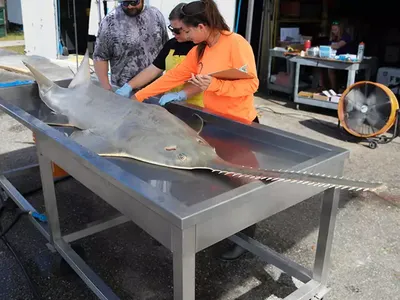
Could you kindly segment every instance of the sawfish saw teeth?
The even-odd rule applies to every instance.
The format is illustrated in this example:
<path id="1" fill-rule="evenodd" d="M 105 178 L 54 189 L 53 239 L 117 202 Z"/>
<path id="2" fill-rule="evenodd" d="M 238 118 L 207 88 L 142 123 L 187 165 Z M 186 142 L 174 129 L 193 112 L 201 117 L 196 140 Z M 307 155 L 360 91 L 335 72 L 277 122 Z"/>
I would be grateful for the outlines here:
<path id="1" fill-rule="evenodd" d="M 369 191 L 374 189 L 366 187 L 365 188 L 361 187 L 330 183 L 320 182 L 314 181 L 310 181 L 306 179 L 298 179 L 275 177 L 271 177 L 252 175 L 235 172 L 226 171 L 218 170 L 213 169 L 212 172 L 217 172 L 223 175 L 241 178 L 248 178 L 258 180 L 274 182 L 283 182 L 299 184 L 316 187 L 331 188 L 336 188 L 344 190 L 365 191 Z M 354 180 L 342 177 L 328 175 L 317 173 L 311 173 L 300 171 L 289 170 L 285 171 L 279 170 L 271 170 L 274 172 L 283 173 L 294 174 L 316 176 L 324 178 L 335 179 L 343 180 L 341 179 L 352 181 L 356 184 L 359 183 L 367 183 L 360 180 Z M 283 177 L 285 174 L 282 174 Z"/>

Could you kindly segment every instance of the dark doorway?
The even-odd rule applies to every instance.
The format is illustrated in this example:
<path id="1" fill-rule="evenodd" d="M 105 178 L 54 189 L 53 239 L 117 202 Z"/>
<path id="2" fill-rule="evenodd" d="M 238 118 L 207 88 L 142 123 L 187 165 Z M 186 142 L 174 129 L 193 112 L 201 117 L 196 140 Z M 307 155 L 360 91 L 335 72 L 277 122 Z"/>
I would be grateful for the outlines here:
<path id="1" fill-rule="evenodd" d="M 60 31 L 61 41 L 63 45 L 68 48 L 69 53 L 76 53 L 75 37 L 74 20 L 73 0 L 59 0 L 60 6 Z M 87 48 L 88 39 L 88 35 L 83 33 L 88 33 L 89 20 L 90 4 L 91 0 L 75 0 L 76 13 L 77 31 L 78 54 L 84 54 Z"/>
<path id="2" fill-rule="evenodd" d="M 257 62 L 257 58 L 259 55 L 259 51 L 260 51 L 259 47 L 263 26 L 263 19 L 262 21 L 265 0 L 254 0 L 254 9 L 252 27 L 251 41 L 250 43 L 253 49 L 254 54 Z M 245 37 L 246 33 L 247 16 L 248 10 L 249 0 L 237 0 L 236 3 L 237 10 L 236 11 L 236 15 L 235 26 L 239 17 L 238 29 L 238 33 Z M 240 4 L 240 13 L 238 16 L 238 8 Z M 235 28 L 231 29 L 234 30 Z"/>

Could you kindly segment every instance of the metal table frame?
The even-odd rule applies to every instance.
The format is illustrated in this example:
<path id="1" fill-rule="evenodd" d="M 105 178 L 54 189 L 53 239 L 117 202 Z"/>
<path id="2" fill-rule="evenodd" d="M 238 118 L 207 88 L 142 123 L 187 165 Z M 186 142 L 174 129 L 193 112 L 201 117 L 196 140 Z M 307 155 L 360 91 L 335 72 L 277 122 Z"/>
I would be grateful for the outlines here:
<path id="1" fill-rule="evenodd" d="M 338 103 L 333 102 L 314 99 L 303 97 L 298 96 L 299 88 L 299 84 L 300 66 L 307 66 L 331 69 L 342 70 L 348 70 L 347 88 L 348 87 L 355 83 L 355 78 L 357 70 L 366 70 L 366 80 L 369 80 L 371 76 L 371 70 L 373 62 L 373 59 L 364 59 L 361 63 L 357 62 L 349 62 L 330 60 L 314 58 L 308 58 L 296 56 L 289 59 L 296 64 L 295 71 L 294 90 L 293 92 L 294 102 L 300 104 L 304 104 L 337 110 Z"/>
<path id="2" fill-rule="evenodd" d="M 291 183 L 275 182 L 267 184 L 258 181 L 247 184 L 192 206 L 187 206 L 176 199 L 160 191 L 109 161 L 88 150 L 18 107 L 0 98 L 0 109 L 31 130 L 36 136 L 36 144 L 46 212 L 49 225 L 40 223 L 30 217 L 32 222 L 76 272 L 92 291 L 101 299 L 119 299 L 114 293 L 71 248 L 68 243 L 128 221 L 132 221 L 173 252 L 173 279 L 175 300 L 195 300 L 195 257 L 196 253 L 224 239 L 228 238 L 298 279 L 306 284 L 285 298 L 286 300 L 319 299 L 326 294 L 331 250 L 339 198 L 339 190 L 297 184 L 295 189 Z M 238 232 L 243 229 L 322 192 L 324 193 L 321 209 L 321 219 L 314 267 L 311 271 L 256 241 Z M 65 236 L 61 235 L 51 162 L 56 163 L 73 177 L 120 212 L 117 217 L 91 224 L 85 229 Z M 339 176 L 343 173 L 344 162 L 348 154 L 347 150 L 291 134 L 259 124 L 247 126 L 206 113 L 200 109 L 195 111 L 208 122 L 216 122 L 240 135 L 256 136 L 262 133 L 269 134 L 276 140 L 285 140 L 303 151 L 322 150 L 320 155 L 294 167 L 293 170 L 305 170 Z M 32 206 L 6 178 L 13 172 L 0 175 L 0 186 L 9 197 L 19 206 L 24 209 L 36 211 Z M 171 111 L 193 113 L 194 109 L 181 104 L 173 104 Z"/>
<path id="3" fill-rule="evenodd" d="M 291 61 L 289 57 L 284 55 L 286 51 L 277 50 L 273 49 L 269 49 L 268 63 L 267 74 L 267 90 L 276 91 L 288 94 L 290 98 L 292 97 L 294 88 L 295 80 L 295 62 Z M 271 82 L 272 70 L 272 62 L 273 58 L 286 59 L 286 71 L 290 77 L 289 83 L 287 86 L 281 85 Z M 304 88 L 307 84 L 303 84 Z"/>

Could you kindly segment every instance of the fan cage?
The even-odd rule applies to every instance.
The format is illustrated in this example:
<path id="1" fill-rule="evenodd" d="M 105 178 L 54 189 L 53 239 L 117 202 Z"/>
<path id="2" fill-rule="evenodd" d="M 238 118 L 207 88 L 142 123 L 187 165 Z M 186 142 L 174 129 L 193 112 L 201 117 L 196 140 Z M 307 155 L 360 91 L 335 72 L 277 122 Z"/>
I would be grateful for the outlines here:
<path id="1" fill-rule="evenodd" d="M 340 98 L 338 105 L 338 117 L 340 122 L 345 130 L 352 135 L 357 137 L 366 138 L 378 136 L 385 133 L 394 125 L 399 107 L 398 101 L 394 93 L 386 86 L 379 83 L 368 81 L 360 81 L 350 86 L 345 90 Z M 358 126 L 360 128 L 355 128 L 354 124 L 351 124 L 352 118 L 346 110 L 349 105 L 351 105 L 347 99 L 351 92 L 357 89 L 358 90 L 364 91 L 363 96 L 367 98 L 375 93 L 376 99 L 385 97 L 386 101 L 376 105 L 380 106 L 377 111 L 385 114 L 383 118 L 380 119 L 380 126 L 376 127 L 369 124 L 364 123 Z M 354 110 L 349 111 L 353 112 Z"/>

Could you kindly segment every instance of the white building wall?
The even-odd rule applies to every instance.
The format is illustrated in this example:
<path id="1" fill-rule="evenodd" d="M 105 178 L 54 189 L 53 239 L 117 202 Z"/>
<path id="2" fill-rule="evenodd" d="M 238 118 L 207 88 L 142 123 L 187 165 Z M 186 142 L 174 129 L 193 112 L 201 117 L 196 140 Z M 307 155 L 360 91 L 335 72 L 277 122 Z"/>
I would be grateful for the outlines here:
<path id="1" fill-rule="evenodd" d="M 56 0 L 21 0 L 22 8 L 22 17 L 24 29 L 25 49 L 27 55 L 38 55 L 53 59 L 57 58 L 57 42 L 58 36 L 57 31 L 56 4 Z"/>

